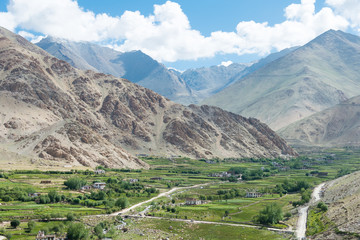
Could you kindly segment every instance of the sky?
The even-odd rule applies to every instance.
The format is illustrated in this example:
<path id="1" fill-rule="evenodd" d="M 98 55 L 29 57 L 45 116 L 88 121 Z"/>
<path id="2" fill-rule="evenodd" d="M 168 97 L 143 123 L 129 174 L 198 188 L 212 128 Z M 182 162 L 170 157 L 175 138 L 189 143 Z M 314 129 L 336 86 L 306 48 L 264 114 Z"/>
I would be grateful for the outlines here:
<path id="1" fill-rule="evenodd" d="M 36 42 L 49 35 L 74 41 L 88 41 L 110 47 L 119 51 L 125 51 L 140 50 L 167 66 L 182 70 L 199 67 L 222 64 L 226 65 L 232 62 L 251 62 L 274 52 L 290 47 L 302 45 L 324 32 L 330 29 L 340 30 L 359 35 L 360 31 L 360 0 L 278 0 L 274 1 L 264 0 L 170 0 L 65 0 L 0 0 L 0 25 L 23 36 L 32 42 Z"/>

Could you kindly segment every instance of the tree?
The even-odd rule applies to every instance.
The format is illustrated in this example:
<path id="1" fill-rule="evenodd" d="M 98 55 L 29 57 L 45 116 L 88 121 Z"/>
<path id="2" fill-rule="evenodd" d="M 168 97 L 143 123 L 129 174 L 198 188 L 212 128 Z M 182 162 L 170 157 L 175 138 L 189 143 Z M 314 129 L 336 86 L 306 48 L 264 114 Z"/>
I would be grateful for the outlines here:
<path id="1" fill-rule="evenodd" d="M 117 199 L 117 201 L 115 202 L 115 206 L 120 207 L 122 209 L 126 208 L 129 204 L 128 199 L 125 197 L 124 197 Z"/>
<path id="2" fill-rule="evenodd" d="M 11 223 L 10 223 L 13 228 L 17 228 L 20 224 L 20 221 L 16 219 L 14 220 L 12 220 Z"/>
<path id="3" fill-rule="evenodd" d="M 85 228 L 84 224 L 80 223 L 74 223 L 76 224 L 71 224 L 69 228 L 68 229 L 67 234 L 67 238 L 70 240 L 84 240 L 89 239 L 89 231 Z"/>
<path id="4" fill-rule="evenodd" d="M 48 198 L 50 199 L 50 202 L 55 203 L 53 202 L 58 202 L 60 200 L 60 196 L 58 194 L 55 190 L 51 190 L 48 194 Z"/>
<path id="5" fill-rule="evenodd" d="M 74 190 L 78 190 L 83 186 L 85 186 L 87 182 L 85 182 L 87 181 L 78 177 L 72 177 L 74 178 L 69 178 L 68 180 L 64 182 L 64 185 L 68 187 L 70 189 Z"/>
<path id="6" fill-rule="evenodd" d="M 31 220 L 32 221 L 29 221 L 27 225 L 29 230 L 30 233 L 34 228 L 35 228 L 36 224 L 35 222 Z"/>
<path id="7" fill-rule="evenodd" d="M 104 237 L 103 230 L 103 226 L 102 228 L 101 224 L 99 224 L 94 228 L 94 232 L 96 236 L 100 239 L 102 239 Z"/>
<path id="8" fill-rule="evenodd" d="M 274 203 L 273 204 L 267 205 L 264 209 L 259 212 L 259 215 L 256 216 L 255 219 L 256 222 L 267 225 L 271 224 L 275 224 L 279 222 L 279 221 L 283 219 L 282 209 L 281 208 L 278 204 Z"/>

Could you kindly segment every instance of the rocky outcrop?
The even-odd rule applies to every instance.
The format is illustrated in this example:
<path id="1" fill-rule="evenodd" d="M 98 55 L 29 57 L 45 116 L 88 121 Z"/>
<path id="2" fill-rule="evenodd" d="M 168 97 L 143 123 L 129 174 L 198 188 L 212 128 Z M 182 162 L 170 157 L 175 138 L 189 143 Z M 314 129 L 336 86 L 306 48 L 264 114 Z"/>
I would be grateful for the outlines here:
<path id="1" fill-rule="evenodd" d="M 254 119 L 248 119 L 225 111 L 215 107 L 193 105 L 186 107 L 172 102 L 148 89 L 139 86 L 129 81 L 93 71 L 83 71 L 75 69 L 65 62 L 49 55 L 44 51 L 28 43 L 18 41 L 18 36 L 0 28 L 0 61 L 1 65 L 0 76 L 0 109 L 3 115 L 0 121 L 0 137 L 13 144 L 22 154 L 31 154 L 50 161 L 61 161 L 89 166 L 103 165 L 113 167 L 123 167 L 136 168 L 148 166 L 132 156 L 136 154 L 143 153 L 162 156 L 177 155 L 200 158 L 227 157 L 265 157 L 292 156 L 297 154 L 267 126 Z M 12 106 L 17 105 L 16 111 Z"/>

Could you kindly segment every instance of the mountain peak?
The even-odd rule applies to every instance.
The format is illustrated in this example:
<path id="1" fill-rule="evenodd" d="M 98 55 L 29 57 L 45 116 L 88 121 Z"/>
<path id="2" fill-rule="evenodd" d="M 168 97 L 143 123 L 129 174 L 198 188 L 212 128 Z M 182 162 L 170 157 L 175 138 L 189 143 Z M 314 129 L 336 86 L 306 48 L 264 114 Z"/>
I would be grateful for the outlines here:
<path id="1" fill-rule="evenodd" d="M 336 30 L 330 29 L 317 37 L 311 41 L 307 44 L 305 46 L 314 44 L 318 44 L 329 47 L 334 46 L 339 48 L 339 44 L 344 44 L 344 42 L 351 43 L 360 43 L 360 39 L 359 37 L 352 34 L 346 33 L 340 30 Z"/>

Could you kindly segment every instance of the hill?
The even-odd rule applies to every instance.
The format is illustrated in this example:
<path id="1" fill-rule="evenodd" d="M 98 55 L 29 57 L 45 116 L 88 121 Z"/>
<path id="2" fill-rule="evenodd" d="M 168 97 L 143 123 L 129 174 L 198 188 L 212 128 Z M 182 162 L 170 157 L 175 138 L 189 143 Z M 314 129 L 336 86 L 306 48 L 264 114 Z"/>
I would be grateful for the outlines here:
<path id="1" fill-rule="evenodd" d="M 164 97 L 129 81 L 93 71 L 82 71 L 74 68 L 67 63 L 52 56 L 40 48 L 30 43 L 23 38 L 0 27 L 0 93 L 1 99 L 0 138 L 0 148 L 37 159 L 46 159 L 55 164 L 63 164 L 93 166 L 99 165 L 134 168 L 146 167 L 148 165 L 132 156 L 139 153 L 161 156 L 179 155 L 193 158 L 236 157 L 277 157 L 287 155 L 293 156 L 297 153 L 282 139 L 266 125 L 255 119 L 242 117 L 215 107 L 191 105 L 187 107 L 170 101 Z"/>
<path id="2" fill-rule="evenodd" d="M 358 58 L 360 51 L 360 38 L 356 36 L 339 31 L 329 30 L 305 45 L 266 65 L 225 89 L 207 99 L 202 103 L 221 107 L 235 113 L 258 118 L 274 129 L 278 130 L 292 123 L 360 94 L 360 62 Z"/>
<path id="3" fill-rule="evenodd" d="M 308 145 L 333 146 L 360 146 L 360 96 L 357 96 L 328 109 L 322 111 L 292 124 L 285 128 L 278 131 L 278 133 L 294 145 Z"/>

